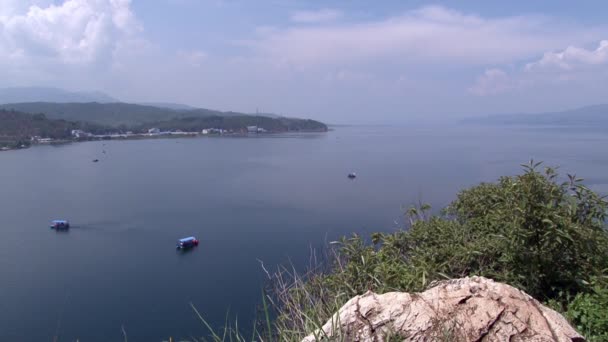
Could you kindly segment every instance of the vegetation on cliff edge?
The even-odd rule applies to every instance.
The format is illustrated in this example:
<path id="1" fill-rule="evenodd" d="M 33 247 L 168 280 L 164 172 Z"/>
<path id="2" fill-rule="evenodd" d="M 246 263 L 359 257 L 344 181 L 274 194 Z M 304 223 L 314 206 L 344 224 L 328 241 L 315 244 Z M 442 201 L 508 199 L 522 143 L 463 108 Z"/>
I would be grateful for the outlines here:
<path id="1" fill-rule="evenodd" d="M 605 224 L 608 204 L 604 198 L 588 188 L 575 175 L 568 175 L 562 183 L 555 168 L 541 168 L 541 164 L 531 162 L 520 175 L 500 178 L 496 183 L 483 183 L 459 193 L 455 201 L 439 214 L 433 216 L 428 205 L 409 209 L 405 214 L 411 224 L 407 229 L 391 233 L 372 234 L 369 244 L 362 236 L 354 235 L 332 243 L 327 266 L 317 265 L 304 275 L 298 275 L 290 269 L 284 268 L 269 276 L 272 281 L 264 300 L 274 310 L 275 320 L 267 318 L 260 324 L 256 340 L 274 340 L 297 341 L 319 328 L 349 299 L 370 290 L 380 293 L 391 291 L 419 292 L 427 288 L 433 281 L 477 275 L 486 277 L 515 286 L 563 313 L 577 329 L 592 341 L 608 341 L 608 235 Z M 240 336 L 233 328 L 226 336 Z M 216 335 L 213 340 L 224 340 Z"/>

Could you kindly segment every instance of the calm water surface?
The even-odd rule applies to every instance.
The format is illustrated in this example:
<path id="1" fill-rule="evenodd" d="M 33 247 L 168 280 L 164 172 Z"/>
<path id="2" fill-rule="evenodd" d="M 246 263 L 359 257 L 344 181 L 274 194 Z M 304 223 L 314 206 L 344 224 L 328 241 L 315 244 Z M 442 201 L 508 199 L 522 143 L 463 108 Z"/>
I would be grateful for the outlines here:
<path id="1" fill-rule="evenodd" d="M 33 341 L 119 341 L 124 326 L 130 341 L 161 341 L 173 337 L 203 336 L 207 333 L 188 306 L 191 301 L 212 323 L 221 324 L 227 311 L 238 316 L 240 325 L 251 319 L 260 300 L 264 276 L 259 260 L 270 266 L 291 261 L 298 266 L 307 264 L 310 249 L 344 234 L 394 230 L 400 222 L 401 207 L 423 200 L 438 209 L 449 203 L 461 188 L 519 171 L 519 165 L 532 158 L 561 166 L 562 172 L 577 172 L 596 190 L 608 193 L 608 134 L 597 132 L 510 128 L 464 127 L 338 127 L 327 134 L 300 134 L 247 138 L 208 138 L 78 143 L 55 147 L 48 146 L 0 153 L 0 340 Z M 196 234 L 202 245 L 188 253 L 175 253 L 175 239 Z M 50 219 L 69 218 L 74 228 L 63 234 L 47 229 Z M 355 170 L 359 177 L 352 182 L 345 175 Z"/>

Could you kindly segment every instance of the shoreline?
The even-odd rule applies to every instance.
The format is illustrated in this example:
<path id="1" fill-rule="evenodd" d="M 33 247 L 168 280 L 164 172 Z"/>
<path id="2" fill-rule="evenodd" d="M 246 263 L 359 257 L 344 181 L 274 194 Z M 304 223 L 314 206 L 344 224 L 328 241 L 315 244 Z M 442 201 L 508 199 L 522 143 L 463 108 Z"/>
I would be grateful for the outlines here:
<path id="1" fill-rule="evenodd" d="M 279 134 L 294 133 L 326 133 L 331 130 L 301 130 L 299 131 L 265 132 L 263 133 L 238 133 L 206 134 L 195 132 L 174 132 L 152 133 L 128 134 L 119 134 L 107 135 L 83 138 L 64 139 L 60 139 L 41 142 L 39 141 L 32 141 L 27 145 L 23 145 L 16 147 L 9 147 L 7 146 L 0 148 L 0 152 L 6 152 L 27 149 L 34 146 L 55 145 L 59 145 L 73 143 L 96 141 L 129 140 L 141 140 L 164 139 L 195 138 L 216 138 L 223 137 L 246 138 L 252 138 L 262 136 L 267 136 Z"/>

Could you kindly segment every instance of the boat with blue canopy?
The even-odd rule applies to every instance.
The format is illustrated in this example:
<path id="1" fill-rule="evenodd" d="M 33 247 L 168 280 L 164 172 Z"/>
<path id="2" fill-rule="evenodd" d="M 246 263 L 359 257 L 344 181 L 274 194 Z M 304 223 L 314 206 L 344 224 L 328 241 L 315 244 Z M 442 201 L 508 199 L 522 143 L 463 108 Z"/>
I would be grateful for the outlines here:
<path id="1" fill-rule="evenodd" d="M 69 229 L 70 225 L 68 221 L 66 220 L 52 220 L 51 223 L 50 228 L 53 229 Z"/>
<path id="2" fill-rule="evenodd" d="M 179 249 L 186 249 L 191 248 L 195 246 L 198 246 L 199 242 L 199 240 L 192 236 L 186 238 L 180 239 L 178 240 L 176 248 Z"/>

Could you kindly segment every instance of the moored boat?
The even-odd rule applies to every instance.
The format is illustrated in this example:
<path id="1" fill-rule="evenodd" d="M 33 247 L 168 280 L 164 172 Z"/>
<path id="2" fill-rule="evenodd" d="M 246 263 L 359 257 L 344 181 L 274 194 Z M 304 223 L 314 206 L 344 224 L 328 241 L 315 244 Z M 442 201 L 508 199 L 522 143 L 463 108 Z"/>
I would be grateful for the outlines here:
<path id="1" fill-rule="evenodd" d="M 179 249 L 186 249 L 198 246 L 199 242 L 199 240 L 192 236 L 186 238 L 180 239 L 178 240 L 176 248 Z"/>
<path id="2" fill-rule="evenodd" d="M 61 230 L 62 229 L 69 229 L 70 227 L 70 225 L 68 221 L 66 220 L 53 220 L 51 223 L 50 228 L 53 229 Z"/>

